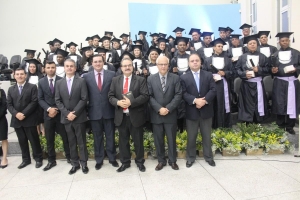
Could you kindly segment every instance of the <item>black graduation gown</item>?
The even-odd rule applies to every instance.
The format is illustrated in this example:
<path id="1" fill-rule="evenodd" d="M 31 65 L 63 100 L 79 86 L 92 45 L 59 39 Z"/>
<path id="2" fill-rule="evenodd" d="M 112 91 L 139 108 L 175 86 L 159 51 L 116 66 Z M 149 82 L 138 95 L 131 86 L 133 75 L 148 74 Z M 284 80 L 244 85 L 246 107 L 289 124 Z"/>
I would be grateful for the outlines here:
<path id="1" fill-rule="evenodd" d="M 120 58 L 116 50 L 112 49 L 110 49 L 110 50 L 106 52 L 106 62 L 110 63 L 114 66 L 115 70 L 113 71 L 117 71 L 116 70 L 120 65 Z"/>
<path id="2" fill-rule="evenodd" d="M 174 56 L 171 61 L 169 69 L 170 70 L 168 71 L 173 73 L 173 68 L 176 67 L 178 68 L 178 72 L 177 73 L 179 76 L 183 74 L 188 70 L 189 70 L 188 63 L 187 61 L 187 70 L 181 71 L 179 71 L 178 64 L 177 65 L 178 59 L 178 58 L 180 59 L 184 58 L 188 60 L 189 56 L 189 53 L 188 55 L 185 51 L 185 53 L 181 55 L 181 54 L 178 53 L 177 56 Z"/>
<path id="3" fill-rule="evenodd" d="M 272 74 L 276 77 L 291 77 L 293 76 L 297 78 L 299 76 L 300 72 L 300 52 L 290 47 L 286 49 L 282 49 L 282 48 L 272 55 L 272 66 L 274 66 L 278 67 L 278 73 L 274 74 Z M 279 115 L 287 115 L 287 108 L 288 86 L 288 82 L 280 79 L 274 78 L 272 96 L 272 113 Z M 295 106 L 297 117 L 300 113 L 300 85 L 299 80 L 294 80 L 295 87 L 296 99 L 296 104 Z M 291 51 L 291 58 L 290 62 L 286 64 L 282 64 L 279 60 L 279 59 L 278 55 L 280 51 Z M 295 73 L 284 73 L 284 72 L 283 68 L 290 65 L 295 65 L 293 66 L 297 69 Z"/>
<path id="4" fill-rule="evenodd" d="M 82 57 L 80 55 L 76 54 L 69 54 L 66 59 L 72 59 L 73 56 L 76 56 L 77 57 L 76 64 L 76 68 L 77 68 L 76 72 L 80 73 L 81 71 L 80 65 Z M 75 61 L 74 58 L 73 60 Z"/>
<path id="5" fill-rule="evenodd" d="M 264 106 L 264 110 L 265 116 L 259 116 L 258 109 L 258 101 L 257 82 L 247 82 L 246 73 L 247 70 L 252 70 L 247 67 L 247 55 L 255 55 L 259 56 L 258 67 L 259 68 L 258 72 L 255 72 L 255 77 L 262 77 L 269 75 L 270 69 L 269 65 L 268 60 L 265 55 L 264 55 L 256 51 L 252 53 L 248 52 L 240 56 L 240 57 L 236 65 L 236 70 L 239 76 L 242 80 L 240 87 L 238 107 L 239 107 L 238 119 L 245 122 L 260 122 L 264 120 L 268 116 L 267 105 L 266 95 L 263 82 L 261 80 L 263 92 Z"/>
<path id="6" fill-rule="evenodd" d="M 196 51 L 200 57 L 202 61 L 203 64 L 206 59 L 207 57 L 208 59 L 211 55 L 209 57 L 205 55 L 204 50 L 206 48 L 213 48 L 213 45 L 209 44 L 208 46 L 204 45 L 199 49 Z"/>
<path id="7" fill-rule="evenodd" d="M 190 47 L 195 47 L 194 44 L 200 42 L 203 47 L 203 42 L 200 37 L 198 41 L 191 40 L 190 43 Z M 201 48 L 201 47 L 200 46 L 200 48 Z M 196 49 L 195 50 L 196 52 Z"/>
<path id="8" fill-rule="evenodd" d="M 238 75 L 235 68 L 236 64 L 238 60 L 234 61 L 232 61 L 233 55 L 232 50 L 233 52 L 233 49 L 237 48 L 241 48 L 242 54 L 246 52 L 243 52 L 244 48 L 240 45 L 238 46 L 231 46 L 228 50 L 228 56 L 232 62 L 232 70 L 231 68 L 232 74 L 232 80 L 233 80 L 238 77 Z"/>
<path id="9" fill-rule="evenodd" d="M 231 125 L 231 116 L 230 112 L 226 113 L 225 107 L 224 88 L 224 82 L 225 81 L 221 80 L 216 82 L 216 87 L 217 95 L 215 99 L 214 100 L 214 116 L 212 122 L 212 128 L 229 128 Z M 213 68 L 212 65 L 213 61 L 212 63 L 214 57 L 223 57 L 224 59 L 224 68 L 221 70 L 225 72 L 224 80 L 225 79 L 226 79 L 228 87 L 228 96 L 230 97 L 230 81 L 232 74 L 231 70 L 232 66 L 231 60 L 223 53 L 221 55 L 217 55 L 215 54 L 205 60 L 203 67 L 203 70 L 211 72 L 214 74 L 218 72 L 217 69 Z M 229 99 L 229 106 L 230 104 L 230 98 Z"/>
<path id="10" fill-rule="evenodd" d="M 7 103 L 5 91 L 2 89 L 0 89 L 0 131 L 0 141 L 5 140 L 7 140 L 8 136 L 8 123 L 6 118 L 7 110 Z"/>

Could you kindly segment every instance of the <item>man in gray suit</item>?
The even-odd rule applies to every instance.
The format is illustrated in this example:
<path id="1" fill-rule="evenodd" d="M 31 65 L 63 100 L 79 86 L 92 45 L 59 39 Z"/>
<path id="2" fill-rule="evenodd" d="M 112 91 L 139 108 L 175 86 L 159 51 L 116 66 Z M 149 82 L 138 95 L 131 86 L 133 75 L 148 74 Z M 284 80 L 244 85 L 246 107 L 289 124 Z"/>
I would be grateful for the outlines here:
<path id="1" fill-rule="evenodd" d="M 177 108 L 181 102 L 182 96 L 182 92 L 180 80 L 179 76 L 175 74 L 168 73 L 169 65 L 169 59 L 164 56 L 159 56 L 156 62 L 159 72 L 156 74 L 148 78 L 147 82 L 150 99 L 150 103 L 151 107 L 150 113 L 155 145 L 158 159 L 158 164 L 155 169 L 157 171 L 162 169 L 166 164 L 165 154 L 164 139 L 166 133 L 168 144 L 168 151 L 169 165 L 175 170 L 180 169 L 176 163 L 176 139 L 177 117 Z"/>
<path id="2" fill-rule="evenodd" d="M 66 130 L 69 142 L 71 159 L 72 164 L 72 168 L 69 172 L 70 175 L 75 173 L 80 168 L 77 147 L 78 146 L 80 157 L 80 164 L 81 164 L 83 173 L 87 174 L 89 170 L 87 166 L 88 155 L 87 151 L 86 140 L 85 123 L 87 120 L 86 108 L 88 97 L 87 87 L 85 80 L 76 75 L 76 67 L 75 62 L 71 59 L 67 59 L 64 63 L 64 68 L 66 77 L 58 81 L 55 85 L 55 100 L 57 107 L 61 113 L 61 121 L 64 125 Z"/>
<path id="3" fill-rule="evenodd" d="M 96 165 L 95 167 L 97 171 L 102 167 L 104 158 L 104 147 L 103 132 L 105 132 L 106 144 L 105 148 L 109 159 L 109 163 L 115 167 L 119 166 L 116 160 L 115 136 L 114 115 L 114 108 L 109 102 L 108 98 L 108 94 L 112 80 L 115 75 L 115 72 L 103 69 L 104 64 L 105 60 L 103 56 L 98 54 L 92 57 L 92 64 L 93 70 L 88 73 L 83 75 L 83 77 L 86 81 L 89 94 L 88 115 L 91 124 L 92 130 L 94 137 L 94 146 Z"/>

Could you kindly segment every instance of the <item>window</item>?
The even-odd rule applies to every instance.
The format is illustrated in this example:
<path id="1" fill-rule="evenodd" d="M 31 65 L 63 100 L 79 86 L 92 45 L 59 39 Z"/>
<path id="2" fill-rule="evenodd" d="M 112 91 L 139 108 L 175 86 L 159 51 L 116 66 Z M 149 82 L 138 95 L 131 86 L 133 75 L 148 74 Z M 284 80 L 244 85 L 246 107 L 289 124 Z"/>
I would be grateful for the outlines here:
<path id="1" fill-rule="evenodd" d="M 284 32 L 288 32 L 289 30 L 289 9 L 288 0 L 281 0 L 280 13 L 281 13 L 280 17 L 281 17 L 280 23 L 281 21 L 281 31 Z"/>

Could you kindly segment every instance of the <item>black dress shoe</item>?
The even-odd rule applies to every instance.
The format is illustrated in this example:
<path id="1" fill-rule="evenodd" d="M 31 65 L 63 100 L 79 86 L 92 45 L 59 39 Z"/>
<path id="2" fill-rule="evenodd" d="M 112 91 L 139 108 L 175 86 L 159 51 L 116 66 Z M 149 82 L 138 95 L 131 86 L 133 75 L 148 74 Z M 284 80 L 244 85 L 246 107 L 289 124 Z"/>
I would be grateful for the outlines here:
<path id="1" fill-rule="evenodd" d="M 139 164 L 138 167 L 141 172 L 145 172 L 146 170 L 145 166 L 143 164 Z"/>
<path id="2" fill-rule="evenodd" d="M 73 173 L 77 173 L 75 172 L 80 169 L 80 166 L 76 166 L 76 167 L 73 166 L 69 172 L 70 175 L 75 174 Z"/>
<path id="3" fill-rule="evenodd" d="M 0 165 L 0 168 L 4 169 L 5 168 L 9 165 L 7 164 L 5 165 Z"/>
<path id="4" fill-rule="evenodd" d="M 114 167 L 119 167 L 119 165 L 117 161 L 109 161 L 110 164 Z"/>
<path id="5" fill-rule="evenodd" d="M 290 134 L 295 135 L 295 132 L 293 128 L 290 128 L 285 130 Z"/>
<path id="6" fill-rule="evenodd" d="M 126 170 L 126 169 L 130 167 L 130 164 L 122 164 L 121 167 L 116 170 L 118 172 L 122 172 Z"/>
<path id="7" fill-rule="evenodd" d="M 43 164 L 43 162 L 41 161 L 37 161 L 35 166 L 36 168 L 40 168 Z"/>
<path id="8" fill-rule="evenodd" d="M 178 165 L 174 162 L 175 163 L 169 163 L 169 164 L 173 170 L 179 170 L 179 169 Z"/>
<path id="9" fill-rule="evenodd" d="M 214 167 L 215 166 L 217 165 L 215 164 L 214 160 L 209 160 L 211 161 L 206 161 L 209 165 Z"/>
<path id="10" fill-rule="evenodd" d="M 23 162 L 17 167 L 20 169 L 24 168 L 25 167 L 30 164 L 32 163 L 30 162 Z"/>
<path id="11" fill-rule="evenodd" d="M 102 167 L 103 163 L 103 162 L 99 163 L 96 163 L 95 168 L 97 170 L 98 170 Z"/>
<path id="12" fill-rule="evenodd" d="M 186 167 L 189 168 L 193 165 L 194 162 L 191 162 L 187 161 L 186 163 Z"/>
<path id="13" fill-rule="evenodd" d="M 70 165 L 71 161 L 70 158 L 67 158 L 67 163 L 69 163 Z"/>
<path id="14" fill-rule="evenodd" d="M 82 171 L 85 175 L 86 174 L 89 172 L 89 168 L 86 166 L 84 167 L 82 167 Z"/>
<path id="15" fill-rule="evenodd" d="M 43 170 L 43 171 L 47 171 L 51 169 L 53 167 L 57 165 L 56 161 L 52 162 L 51 163 L 49 162 Z"/>
<path id="16" fill-rule="evenodd" d="M 161 170 L 165 165 L 166 167 L 166 163 L 160 163 L 162 162 L 158 163 L 158 164 L 155 169 L 157 171 Z"/>

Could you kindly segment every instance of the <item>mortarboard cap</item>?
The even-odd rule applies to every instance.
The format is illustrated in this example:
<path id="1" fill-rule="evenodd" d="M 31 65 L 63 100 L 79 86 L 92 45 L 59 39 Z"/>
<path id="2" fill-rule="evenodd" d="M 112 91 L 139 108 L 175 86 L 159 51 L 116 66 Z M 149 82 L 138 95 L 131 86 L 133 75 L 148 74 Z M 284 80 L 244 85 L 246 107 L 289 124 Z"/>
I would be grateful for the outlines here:
<path id="1" fill-rule="evenodd" d="M 214 34 L 213 32 L 202 32 L 201 37 L 203 37 L 203 38 L 207 36 L 210 36 Z"/>
<path id="2" fill-rule="evenodd" d="M 90 46 L 86 46 L 88 47 L 84 47 L 80 49 L 80 52 L 82 56 L 86 51 L 91 50 L 91 51 L 94 49 Z"/>
<path id="3" fill-rule="evenodd" d="M 110 42 L 111 38 L 112 37 L 104 36 L 98 41 L 103 42 L 106 40 L 109 40 Z"/>
<path id="4" fill-rule="evenodd" d="M 226 45 L 226 43 L 224 42 L 225 41 L 220 38 L 216 38 L 218 39 L 213 40 L 210 44 L 214 46 L 216 46 L 218 44 Z"/>
<path id="5" fill-rule="evenodd" d="M 98 38 L 96 39 L 100 40 L 100 36 L 97 34 L 91 37 L 93 39 Z"/>
<path id="6" fill-rule="evenodd" d="M 255 35 L 249 35 L 251 36 L 244 37 L 244 42 L 242 43 L 246 44 L 251 41 L 254 40 L 258 43 L 257 36 L 258 38 L 257 34 L 253 34 Z"/>
<path id="7" fill-rule="evenodd" d="M 189 31 L 189 35 L 192 35 L 193 32 L 198 32 L 196 33 L 201 34 L 201 29 L 191 28 L 190 33 Z"/>
<path id="8" fill-rule="evenodd" d="M 257 34 L 258 39 L 259 38 L 263 35 L 266 35 L 268 38 L 270 31 L 259 31 Z"/>
<path id="9" fill-rule="evenodd" d="M 121 61 L 123 59 L 125 55 L 128 55 L 132 61 L 136 58 L 130 53 L 131 52 L 125 51 L 121 54 L 120 59 Z"/>
<path id="10" fill-rule="evenodd" d="M 129 37 L 129 35 L 124 33 L 121 35 L 120 34 L 120 38 L 127 37 Z"/>
<path id="11" fill-rule="evenodd" d="M 163 38 L 158 38 L 157 43 L 158 41 L 158 44 L 162 42 L 169 43 L 169 41 L 167 39 Z"/>
<path id="12" fill-rule="evenodd" d="M 227 28 L 227 31 L 234 32 L 234 30 L 229 27 L 225 27 Z"/>
<path id="13" fill-rule="evenodd" d="M 231 34 L 230 36 L 231 38 L 235 38 L 240 39 L 238 38 L 242 35 L 240 34 Z"/>
<path id="14" fill-rule="evenodd" d="M 169 40 L 171 37 L 174 41 L 176 39 L 172 36 L 170 34 L 169 37 L 167 39 Z"/>
<path id="15" fill-rule="evenodd" d="M 26 59 L 28 60 L 24 60 L 28 63 L 33 63 L 37 66 L 39 64 L 43 64 L 36 59 Z"/>
<path id="16" fill-rule="evenodd" d="M 182 41 L 186 43 L 187 45 L 189 41 L 189 38 L 183 37 L 176 37 L 174 44 L 177 45 L 178 45 L 178 43 Z"/>
<path id="17" fill-rule="evenodd" d="M 61 49 L 56 49 L 55 54 L 58 55 L 59 54 L 63 56 L 63 57 L 67 57 L 69 53 L 70 52 L 65 51 Z"/>
<path id="18" fill-rule="evenodd" d="M 63 42 L 56 38 L 52 41 L 54 46 L 55 43 L 60 43 L 60 45 L 64 43 Z"/>
<path id="19" fill-rule="evenodd" d="M 143 31 L 139 31 L 138 34 L 139 36 L 141 34 L 145 36 L 146 34 L 147 36 L 147 32 Z"/>
<path id="20" fill-rule="evenodd" d="M 223 27 L 220 27 L 219 26 L 218 31 L 225 31 L 226 33 L 227 29 L 228 28 Z"/>
<path id="21" fill-rule="evenodd" d="M 159 37 L 159 34 L 157 33 L 153 33 L 149 35 L 152 37 Z"/>
<path id="22" fill-rule="evenodd" d="M 137 48 L 141 50 L 142 52 L 142 45 L 132 45 L 132 50 L 136 49 Z"/>
<path id="23" fill-rule="evenodd" d="M 107 31 L 106 32 L 105 30 L 104 35 L 111 35 L 112 37 L 113 33 L 114 32 Z"/>
<path id="24" fill-rule="evenodd" d="M 101 53 L 105 53 L 110 50 L 100 47 L 97 47 L 94 51 L 94 52 Z"/>
<path id="25" fill-rule="evenodd" d="M 50 42 L 46 43 L 50 45 L 53 46 L 53 41 L 49 41 Z"/>
<path id="26" fill-rule="evenodd" d="M 289 38 L 290 36 L 291 35 L 295 32 L 281 32 L 277 33 L 278 34 L 274 37 L 279 37 L 279 39 L 284 38 Z"/>
<path id="27" fill-rule="evenodd" d="M 253 26 L 245 23 L 238 29 L 251 28 Z"/>
<path id="28" fill-rule="evenodd" d="M 24 52 L 28 53 L 35 54 L 36 50 L 25 49 Z"/>
<path id="29" fill-rule="evenodd" d="M 183 32 L 185 29 L 178 27 L 174 29 L 173 32 L 176 32 L 174 33 L 179 32 Z"/>
<path id="30" fill-rule="evenodd" d="M 72 45 L 73 46 L 77 47 L 78 45 L 75 43 L 73 42 L 69 42 L 71 43 L 67 44 L 67 46 L 69 49 Z"/>
<path id="31" fill-rule="evenodd" d="M 160 33 L 159 34 L 160 39 L 161 38 L 165 38 L 167 35 L 168 34 Z"/>
<path id="32" fill-rule="evenodd" d="M 138 43 L 142 45 L 144 45 L 144 42 L 141 40 L 132 41 L 134 42 L 134 44 Z"/>
<path id="33" fill-rule="evenodd" d="M 112 42 L 116 42 L 120 43 L 121 41 L 121 40 L 117 38 L 114 38 L 110 41 Z"/>
<path id="34" fill-rule="evenodd" d="M 146 55 L 151 55 L 149 54 L 153 51 L 155 51 L 159 54 L 157 55 L 160 55 L 162 51 L 159 49 L 155 47 L 151 46 L 148 50 Z"/>
<path id="35" fill-rule="evenodd" d="M 85 41 L 93 40 L 92 39 L 92 37 L 87 37 Z"/>

